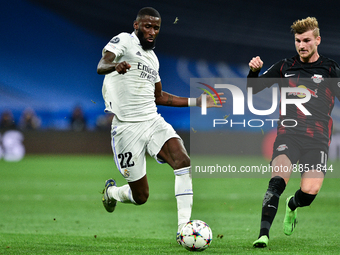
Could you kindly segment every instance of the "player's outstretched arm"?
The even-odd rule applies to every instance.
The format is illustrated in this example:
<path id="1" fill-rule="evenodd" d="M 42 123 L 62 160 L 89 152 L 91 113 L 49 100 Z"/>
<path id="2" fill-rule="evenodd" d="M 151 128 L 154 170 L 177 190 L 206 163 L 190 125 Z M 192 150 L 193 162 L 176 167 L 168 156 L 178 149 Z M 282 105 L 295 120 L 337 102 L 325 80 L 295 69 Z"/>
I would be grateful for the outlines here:
<path id="1" fill-rule="evenodd" d="M 116 57 L 114 53 L 107 51 L 106 51 L 101 59 L 98 64 L 97 69 L 97 73 L 103 75 L 116 71 L 121 74 L 125 74 L 127 71 L 127 70 L 131 68 L 130 64 L 125 61 L 118 63 L 113 63 L 113 62 L 115 58 Z"/>
<path id="2" fill-rule="evenodd" d="M 197 106 L 201 107 L 202 97 L 204 93 L 198 98 L 189 99 L 185 97 L 182 97 L 176 96 L 164 91 L 162 91 L 162 86 L 161 82 L 159 82 L 155 84 L 155 101 L 157 105 L 161 105 L 179 107 Z M 209 96 L 205 97 L 207 98 L 207 106 L 208 108 L 213 107 L 222 107 L 221 103 L 222 101 L 222 104 L 226 102 L 226 98 L 224 97 L 219 97 L 225 94 L 221 92 L 216 95 L 217 94 L 212 94 L 213 98 Z M 191 106 L 189 102 L 189 101 L 193 100 L 192 101 Z"/>
<path id="3" fill-rule="evenodd" d="M 157 82 L 156 84 L 155 82 L 155 103 L 158 105 L 170 106 L 179 107 L 187 107 L 188 105 L 188 98 L 187 98 L 176 96 L 164 91 L 162 91 L 162 86 L 161 82 Z"/>

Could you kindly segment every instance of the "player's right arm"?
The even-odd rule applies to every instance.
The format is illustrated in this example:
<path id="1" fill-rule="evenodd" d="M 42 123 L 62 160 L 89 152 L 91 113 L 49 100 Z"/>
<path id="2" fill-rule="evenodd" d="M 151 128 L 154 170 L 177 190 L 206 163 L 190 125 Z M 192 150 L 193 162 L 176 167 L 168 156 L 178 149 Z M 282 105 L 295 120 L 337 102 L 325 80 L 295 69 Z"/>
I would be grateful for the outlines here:
<path id="1" fill-rule="evenodd" d="M 127 72 L 127 70 L 131 68 L 131 65 L 125 61 L 119 63 L 115 63 L 113 62 L 116 57 L 116 56 L 113 52 L 107 51 L 103 54 L 103 55 L 98 64 L 97 69 L 97 73 L 103 75 L 116 71 L 121 74 L 123 74 Z"/>
<path id="2" fill-rule="evenodd" d="M 250 70 L 248 75 L 247 78 L 247 88 L 251 87 L 252 89 L 253 87 L 253 94 L 255 94 L 260 91 L 267 87 L 263 82 L 260 83 L 257 79 L 253 79 L 258 77 L 261 69 L 262 69 L 263 65 L 263 62 L 259 56 L 255 57 L 254 57 L 250 60 L 249 65 Z"/>

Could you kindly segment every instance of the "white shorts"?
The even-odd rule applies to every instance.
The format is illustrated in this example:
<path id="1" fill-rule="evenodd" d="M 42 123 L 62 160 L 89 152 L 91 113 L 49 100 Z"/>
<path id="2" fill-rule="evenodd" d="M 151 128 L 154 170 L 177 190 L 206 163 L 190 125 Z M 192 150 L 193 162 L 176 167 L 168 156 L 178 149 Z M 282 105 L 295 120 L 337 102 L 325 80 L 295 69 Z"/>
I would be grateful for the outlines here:
<path id="1" fill-rule="evenodd" d="M 168 124 L 159 114 L 157 117 L 151 120 L 140 122 L 124 122 L 119 120 L 115 117 L 112 122 L 111 135 L 112 148 L 116 165 L 123 177 L 129 182 L 137 181 L 146 175 L 146 152 L 160 163 L 164 163 L 157 158 L 157 155 L 166 141 L 172 138 L 177 138 L 181 139 L 170 124 Z"/>

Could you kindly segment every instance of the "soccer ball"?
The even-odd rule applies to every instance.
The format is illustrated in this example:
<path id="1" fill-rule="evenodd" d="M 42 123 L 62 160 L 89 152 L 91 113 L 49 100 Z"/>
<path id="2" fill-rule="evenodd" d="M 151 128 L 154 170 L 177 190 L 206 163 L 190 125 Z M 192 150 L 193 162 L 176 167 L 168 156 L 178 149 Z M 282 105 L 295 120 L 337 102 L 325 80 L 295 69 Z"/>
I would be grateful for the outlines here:
<path id="1" fill-rule="evenodd" d="M 212 232 L 208 224 L 200 220 L 191 220 L 184 225 L 180 233 L 180 238 L 183 248 L 184 246 L 187 250 L 194 251 L 202 251 L 209 247 L 210 244 L 212 240 Z"/>

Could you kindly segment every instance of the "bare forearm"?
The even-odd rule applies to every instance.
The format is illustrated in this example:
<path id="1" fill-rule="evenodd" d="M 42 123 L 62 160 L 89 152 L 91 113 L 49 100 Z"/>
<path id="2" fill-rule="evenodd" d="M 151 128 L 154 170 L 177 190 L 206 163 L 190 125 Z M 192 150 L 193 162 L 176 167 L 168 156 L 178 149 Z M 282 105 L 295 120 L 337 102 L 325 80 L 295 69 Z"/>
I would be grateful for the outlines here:
<path id="1" fill-rule="evenodd" d="M 162 91 L 162 95 L 158 97 L 157 96 L 155 101 L 157 105 L 171 106 L 176 107 L 187 107 L 188 105 L 188 98 L 184 97 L 181 97 L 173 95 L 167 92 Z"/>

